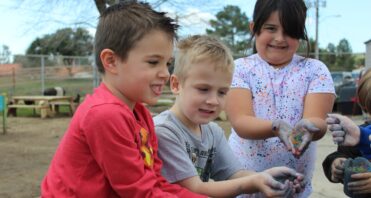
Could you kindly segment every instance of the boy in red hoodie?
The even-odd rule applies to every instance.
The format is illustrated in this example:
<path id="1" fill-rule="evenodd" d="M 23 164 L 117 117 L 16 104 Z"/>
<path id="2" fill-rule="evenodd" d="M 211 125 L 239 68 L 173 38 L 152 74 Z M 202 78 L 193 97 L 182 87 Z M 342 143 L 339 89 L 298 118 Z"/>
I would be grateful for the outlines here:
<path id="1" fill-rule="evenodd" d="M 87 96 L 75 113 L 68 129 L 60 143 L 41 186 L 42 197 L 141 197 L 202 197 L 176 185 L 168 183 L 160 174 L 162 163 L 157 154 L 158 147 L 151 114 L 141 103 L 155 104 L 161 93 L 165 84 L 169 77 L 168 67 L 172 61 L 173 44 L 175 39 L 177 26 L 171 18 L 166 17 L 164 12 L 156 12 L 147 4 L 134 1 L 121 2 L 108 8 L 100 17 L 95 36 L 95 55 L 97 67 L 102 76 L 102 82 L 92 95 Z"/>

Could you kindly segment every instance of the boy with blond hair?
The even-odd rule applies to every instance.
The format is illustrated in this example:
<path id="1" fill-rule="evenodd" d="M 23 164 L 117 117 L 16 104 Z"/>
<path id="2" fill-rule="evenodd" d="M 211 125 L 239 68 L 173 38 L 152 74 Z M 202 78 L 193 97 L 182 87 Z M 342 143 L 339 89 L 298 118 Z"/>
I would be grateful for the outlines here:
<path id="1" fill-rule="evenodd" d="M 92 95 L 87 96 L 84 102 L 79 106 L 72 119 L 69 127 L 61 141 L 41 186 L 41 197 L 81 197 L 85 198 L 112 197 L 124 197 L 137 198 L 152 197 L 205 197 L 191 192 L 177 185 L 168 183 L 160 174 L 162 164 L 157 154 L 157 139 L 155 135 L 153 121 L 149 112 L 141 103 L 155 104 L 169 76 L 168 67 L 172 60 L 173 43 L 175 39 L 177 26 L 171 18 L 166 17 L 164 12 L 155 12 L 148 4 L 135 1 L 125 1 L 108 8 L 100 17 L 95 37 L 95 52 L 97 67 L 102 76 L 102 82 Z"/>
<path id="2" fill-rule="evenodd" d="M 293 189 L 300 190 L 300 184 L 303 180 L 302 176 L 291 169 L 283 167 L 278 167 L 259 173 L 244 170 L 229 148 L 223 130 L 215 123 L 211 122 L 219 115 L 225 104 L 225 98 L 230 86 L 234 67 L 233 58 L 229 49 L 218 40 L 212 37 L 195 35 L 178 42 L 174 72 L 170 79 L 171 90 L 176 96 L 175 102 L 171 109 L 163 112 L 154 118 L 156 132 L 159 139 L 159 155 L 163 162 L 162 174 L 169 182 L 179 184 L 194 192 L 207 195 L 211 197 L 230 197 L 245 193 L 261 192 L 268 197 L 282 197 Z M 276 181 L 274 177 L 294 178 L 294 184 L 285 179 L 283 183 Z M 208 182 L 211 178 L 216 182 Z"/>

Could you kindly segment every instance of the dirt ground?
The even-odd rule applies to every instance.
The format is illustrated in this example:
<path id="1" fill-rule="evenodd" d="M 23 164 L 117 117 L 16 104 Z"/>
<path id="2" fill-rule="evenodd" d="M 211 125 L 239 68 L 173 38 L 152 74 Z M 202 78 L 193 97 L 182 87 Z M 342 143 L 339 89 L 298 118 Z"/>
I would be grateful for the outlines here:
<path id="1" fill-rule="evenodd" d="M 8 133 L 5 135 L 0 134 L 0 198 L 27 198 L 38 197 L 40 193 L 40 183 L 48 167 L 56 148 L 68 125 L 70 120 L 69 116 L 42 119 L 35 117 L 30 118 L 14 117 L 8 118 Z M 325 156 L 337 148 L 331 141 L 330 135 L 326 135 L 324 139 L 319 142 L 318 156 L 315 175 L 313 182 L 314 186 L 314 192 L 311 197 L 315 198 L 322 197 L 334 197 L 338 198 L 345 197 L 342 191 L 341 185 L 329 183 L 322 172 L 321 163 Z M 229 123 L 219 121 L 219 124 L 229 133 Z"/>
<path id="2" fill-rule="evenodd" d="M 59 141 L 67 127 L 70 117 L 64 117 L 44 119 L 37 117 L 33 118 L 9 117 L 7 121 L 8 129 L 6 135 L 0 135 L 0 197 L 5 198 L 27 198 L 38 197 L 40 193 L 40 183 L 48 167 Z"/>

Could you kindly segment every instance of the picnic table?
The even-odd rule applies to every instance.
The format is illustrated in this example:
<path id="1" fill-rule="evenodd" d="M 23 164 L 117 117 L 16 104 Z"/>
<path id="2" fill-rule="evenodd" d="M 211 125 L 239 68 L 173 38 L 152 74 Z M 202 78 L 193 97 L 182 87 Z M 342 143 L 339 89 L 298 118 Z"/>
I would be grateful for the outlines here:
<path id="1" fill-rule="evenodd" d="M 8 105 L 8 109 L 14 108 L 16 112 L 16 109 L 25 108 L 32 109 L 35 111 L 34 112 L 39 109 L 41 118 L 52 117 L 58 112 L 58 109 L 60 105 L 67 105 L 69 108 L 71 116 L 75 111 L 75 107 L 72 96 L 50 96 L 35 95 L 31 96 L 13 96 L 12 98 L 12 102 L 13 104 Z"/>

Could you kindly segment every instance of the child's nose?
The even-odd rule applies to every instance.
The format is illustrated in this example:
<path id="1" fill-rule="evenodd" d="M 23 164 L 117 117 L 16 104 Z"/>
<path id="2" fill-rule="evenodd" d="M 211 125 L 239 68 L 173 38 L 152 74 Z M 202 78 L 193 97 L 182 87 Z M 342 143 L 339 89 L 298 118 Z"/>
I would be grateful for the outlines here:
<path id="1" fill-rule="evenodd" d="M 206 104 L 217 105 L 219 104 L 218 95 L 217 94 L 210 94 L 210 95 L 207 100 L 206 102 L 208 103 Z"/>
<path id="2" fill-rule="evenodd" d="M 285 34 L 282 32 L 277 32 L 274 39 L 276 40 L 274 41 L 280 42 L 284 42 L 285 40 Z"/>
<path id="3" fill-rule="evenodd" d="M 170 77 L 170 73 L 168 69 L 168 67 L 166 67 L 159 72 L 159 77 L 168 79 Z"/>

